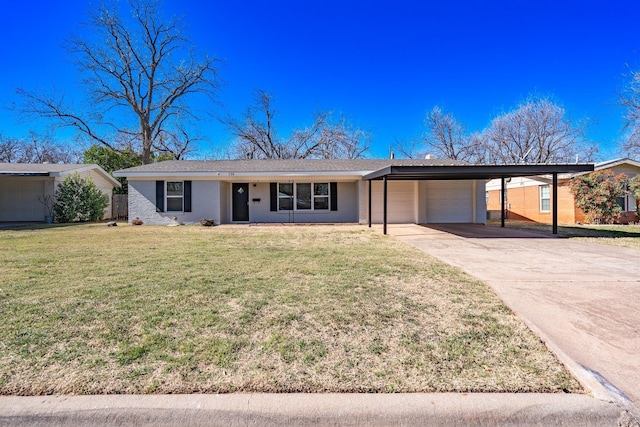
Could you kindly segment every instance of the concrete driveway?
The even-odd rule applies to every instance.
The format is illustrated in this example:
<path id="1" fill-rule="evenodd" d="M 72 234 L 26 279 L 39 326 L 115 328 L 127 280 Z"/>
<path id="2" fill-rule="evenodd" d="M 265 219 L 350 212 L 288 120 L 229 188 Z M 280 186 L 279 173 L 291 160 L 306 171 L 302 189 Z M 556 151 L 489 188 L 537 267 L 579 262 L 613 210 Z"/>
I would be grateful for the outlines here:
<path id="1" fill-rule="evenodd" d="M 640 402 L 640 251 L 560 238 L 510 229 L 466 224 L 427 226 L 414 225 L 390 225 L 388 233 L 447 263 L 461 268 L 468 273 L 488 283 L 505 302 L 513 310 L 540 336 L 559 358 L 596 397 L 626 404 Z"/>

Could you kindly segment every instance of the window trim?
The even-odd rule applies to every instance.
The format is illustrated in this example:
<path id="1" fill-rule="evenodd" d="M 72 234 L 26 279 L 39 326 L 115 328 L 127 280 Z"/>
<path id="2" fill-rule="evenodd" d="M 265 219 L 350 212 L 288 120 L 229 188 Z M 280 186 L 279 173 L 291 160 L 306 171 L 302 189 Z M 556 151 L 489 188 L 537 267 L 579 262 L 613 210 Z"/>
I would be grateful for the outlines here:
<path id="1" fill-rule="evenodd" d="M 180 213 L 184 212 L 185 190 L 185 181 L 165 181 L 165 210 L 167 213 L 171 212 Z M 169 191 L 168 187 L 170 183 L 181 183 L 182 194 L 178 196 L 179 195 L 169 195 Z M 181 199 L 181 210 L 169 210 L 169 199 Z"/>
<path id="2" fill-rule="evenodd" d="M 292 212 L 303 213 L 316 213 L 331 212 L 331 182 L 327 181 L 320 182 L 277 182 L 277 212 L 286 213 Z M 298 185 L 310 185 L 310 191 L 311 207 L 308 209 L 302 208 L 298 208 Z M 292 196 L 281 196 L 280 185 L 287 184 L 292 185 L 293 192 Z M 315 194 L 315 184 L 325 184 L 327 188 L 327 194 L 323 195 Z M 280 202 L 283 199 L 292 200 L 292 209 L 282 209 Z M 326 200 L 326 208 L 316 208 L 316 199 L 321 199 Z"/>
<path id="3" fill-rule="evenodd" d="M 544 185 L 540 185 L 539 188 L 539 208 L 540 212 L 545 212 L 543 213 L 551 212 L 551 194 L 550 187 L 549 183 Z M 546 209 L 543 208 L 543 203 L 544 199 L 548 201 L 548 208 Z M 548 193 L 546 197 L 543 197 L 543 189 L 546 188 Z"/>

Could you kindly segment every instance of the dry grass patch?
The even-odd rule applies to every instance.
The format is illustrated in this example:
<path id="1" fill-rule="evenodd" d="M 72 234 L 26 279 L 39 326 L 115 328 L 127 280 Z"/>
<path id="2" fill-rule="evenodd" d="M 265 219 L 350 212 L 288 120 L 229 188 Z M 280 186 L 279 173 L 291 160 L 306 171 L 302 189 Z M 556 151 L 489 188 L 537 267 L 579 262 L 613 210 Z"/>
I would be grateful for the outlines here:
<path id="1" fill-rule="evenodd" d="M 265 392 L 426 392 L 443 391 L 532 392 L 582 392 L 580 387 L 539 340 L 514 316 L 484 284 L 394 239 L 360 226 L 326 227 L 105 227 L 98 224 L 71 227 L 0 231 L 0 394 L 170 393 L 256 391 Z"/>

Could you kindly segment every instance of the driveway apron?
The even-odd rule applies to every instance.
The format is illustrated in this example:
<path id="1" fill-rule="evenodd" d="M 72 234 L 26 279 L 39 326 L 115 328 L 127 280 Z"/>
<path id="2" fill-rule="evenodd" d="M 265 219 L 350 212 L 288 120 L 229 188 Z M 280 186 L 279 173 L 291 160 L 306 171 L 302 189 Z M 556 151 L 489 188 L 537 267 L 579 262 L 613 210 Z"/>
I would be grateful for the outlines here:
<path id="1" fill-rule="evenodd" d="M 520 316 L 587 388 L 597 397 L 626 404 L 640 402 L 640 261 L 640 251 L 507 229 L 469 224 L 450 224 L 425 227 L 417 225 L 391 225 L 388 233 L 409 244 L 488 283 L 510 308 Z"/>

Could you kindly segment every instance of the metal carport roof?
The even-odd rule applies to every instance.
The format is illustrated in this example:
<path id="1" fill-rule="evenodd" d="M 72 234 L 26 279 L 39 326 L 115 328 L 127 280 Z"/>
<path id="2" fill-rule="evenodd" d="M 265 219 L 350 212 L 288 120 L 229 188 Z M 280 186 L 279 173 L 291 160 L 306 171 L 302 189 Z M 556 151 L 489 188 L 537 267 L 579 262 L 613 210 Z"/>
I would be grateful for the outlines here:
<path id="1" fill-rule="evenodd" d="M 447 180 L 470 179 L 493 179 L 515 177 L 543 175 L 563 173 L 589 172 L 594 170 L 594 164 L 535 164 L 513 165 L 450 165 L 416 166 L 390 165 L 364 176 L 363 180 L 380 180 L 386 178 L 390 180 Z"/>
<path id="2" fill-rule="evenodd" d="M 502 179 L 502 190 L 504 195 L 505 187 L 505 178 L 544 175 L 552 174 L 553 188 L 552 206 L 553 234 L 557 234 L 557 179 L 559 173 L 566 173 L 589 172 L 594 171 L 594 164 L 590 163 L 574 164 L 533 164 L 499 165 L 431 165 L 427 166 L 393 165 L 387 166 L 364 176 L 363 179 L 369 181 L 368 207 L 369 217 L 369 226 L 371 226 L 371 180 L 383 180 L 383 232 L 387 235 L 387 180 L 459 180 Z M 501 226 L 504 227 L 505 209 L 503 197 L 501 203 Z"/>

